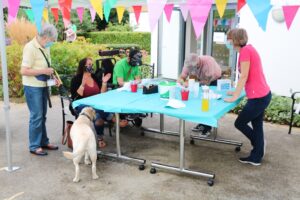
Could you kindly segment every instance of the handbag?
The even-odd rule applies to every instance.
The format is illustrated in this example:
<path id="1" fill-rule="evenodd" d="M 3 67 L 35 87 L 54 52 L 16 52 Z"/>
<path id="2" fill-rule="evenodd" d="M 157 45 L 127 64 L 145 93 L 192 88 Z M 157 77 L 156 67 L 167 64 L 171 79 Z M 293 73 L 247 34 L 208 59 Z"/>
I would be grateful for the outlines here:
<path id="1" fill-rule="evenodd" d="M 71 139 L 70 135 L 70 131 L 73 124 L 73 121 L 66 121 L 66 127 L 64 131 L 64 133 L 62 139 L 62 143 L 63 145 L 67 144 L 68 148 L 73 149 L 72 139 Z"/>

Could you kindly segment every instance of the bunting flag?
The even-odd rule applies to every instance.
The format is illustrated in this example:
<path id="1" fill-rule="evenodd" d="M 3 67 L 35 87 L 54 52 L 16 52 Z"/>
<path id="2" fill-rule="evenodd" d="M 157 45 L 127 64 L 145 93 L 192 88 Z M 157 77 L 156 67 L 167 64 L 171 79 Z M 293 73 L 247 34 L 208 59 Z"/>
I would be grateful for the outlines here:
<path id="1" fill-rule="evenodd" d="M 47 22 L 49 22 L 49 16 L 48 9 L 46 8 L 44 8 L 43 13 L 43 19 Z"/>
<path id="2" fill-rule="evenodd" d="M 187 3 L 190 14 L 193 24 L 196 37 L 198 39 L 204 27 L 212 5 L 213 1 L 214 0 L 188 0 Z"/>
<path id="3" fill-rule="evenodd" d="M 224 18 L 223 17 L 227 3 L 227 0 L 215 0 L 218 13 L 219 13 L 220 18 Z"/>
<path id="4" fill-rule="evenodd" d="M 157 23 L 163 11 L 165 5 L 167 1 L 168 0 L 147 0 L 148 10 L 149 17 L 150 23 L 150 30 L 153 31 L 156 26 Z"/>
<path id="5" fill-rule="evenodd" d="M 26 9 L 24 10 L 30 22 L 33 23 L 34 21 L 34 15 L 31 9 Z"/>
<path id="6" fill-rule="evenodd" d="M 137 25 L 139 23 L 139 19 L 142 8 L 142 6 L 132 6 L 133 8 L 136 20 Z"/>
<path id="7" fill-rule="evenodd" d="M 289 30 L 292 23 L 295 17 L 295 16 L 297 13 L 299 6 L 282 6 L 284 14 L 286 25 L 288 30 Z"/>
<path id="8" fill-rule="evenodd" d="M 92 4 L 93 10 L 94 10 L 96 11 L 101 20 L 103 20 L 103 13 L 102 0 L 90 0 L 91 6 Z M 91 11 L 91 15 L 92 17 L 92 13 Z M 92 22 L 94 21 L 92 18 Z"/>
<path id="9" fill-rule="evenodd" d="M 111 9 L 112 8 L 115 6 L 116 2 L 116 0 L 106 0 L 104 4 L 104 15 L 107 22 L 109 21 L 109 17 Z"/>
<path id="10" fill-rule="evenodd" d="M 271 8 L 270 0 L 247 0 L 247 3 L 248 5 L 255 17 L 258 22 L 259 26 L 265 31 L 266 31 L 266 27 L 267 23 L 268 15 Z"/>
<path id="11" fill-rule="evenodd" d="M 78 7 L 76 8 L 77 12 L 77 13 L 80 23 L 82 23 L 83 19 L 84 12 L 84 8 L 82 7 Z"/>
<path id="12" fill-rule="evenodd" d="M 238 0 L 237 5 L 237 12 L 239 12 L 242 7 L 246 4 L 246 0 Z"/>
<path id="13" fill-rule="evenodd" d="M 91 7 L 90 9 L 91 21 L 92 22 L 94 22 L 96 14 L 96 11 Z"/>
<path id="14" fill-rule="evenodd" d="M 51 8 L 51 12 L 54 17 L 56 23 L 58 23 L 59 17 L 59 13 L 57 12 L 59 12 L 58 8 Z"/>
<path id="15" fill-rule="evenodd" d="M 185 22 L 187 20 L 188 12 L 188 5 L 186 4 L 181 4 L 180 7 L 181 12 L 184 20 Z"/>
<path id="16" fill-rule="evenodd" d="M 8 23 L 10 23 L 14 21 L 16 19 L 20 4 L 20 0 L 10 0 L 6 3 L 9 3 L 7 4 L 8 10 Z"/>
<path id="17" fill-rule="evenodd" d="M 71 12 L 72 0 L 58 0 L 58 2 L 60 9 L 62 13 L 63 20 L 65 28 L 67 28 L 70 23 L 71 17 Z"/>
<path id="18" fill-rule="evenodd" d="M 118 22 L 121 23 L 122 19 L 124 14 L 125 8 L 124 6 L 117 6 L 116 9 L 118 18 Z"/>
<path id="19" fill-rule="evenodd" d="M 42 17 L 45 4 L 45 1 L 37 0 L 30 0 L 31 5 L 34 16 L 35 23 L 38 31 L 39 32 L 41 31 L 42 23 Z"/>
<path id="20" fill-rule="evenodd" d="M 170 22 L 172 13 L 174 6 L 174 4 L 166 4 L 164 7 L 164 11 L 167 19 L 170 24 Z"/>
<path id="21" fill-rule="evenodd" d="M 9 0 L 2 0 L 3 3 L 2 6 L 3 4 L 3 8 L 4 8 L 8 7 L 8 3 L 6 2 Z M 0 0 L 0 1 L 1 1 L 1 0 Z"/>

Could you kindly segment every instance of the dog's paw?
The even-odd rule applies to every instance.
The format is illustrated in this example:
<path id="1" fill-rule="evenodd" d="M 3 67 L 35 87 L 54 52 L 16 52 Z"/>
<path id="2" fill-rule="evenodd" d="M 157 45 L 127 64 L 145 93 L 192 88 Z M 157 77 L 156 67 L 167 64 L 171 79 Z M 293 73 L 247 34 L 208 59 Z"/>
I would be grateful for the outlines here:
<path id="1" fill-rule="evenodd" d="M 84 163 L 87 165 L 91 165 L 92 162 L 89 160 L 84 160 Z"/>
<path id="2" fill-rule="evenodd" d="M 93 175 L 93 177 L 92 177 L 94 180 L 99 178 L 99 176 L 97 175 Z"/>
<path id="3" fill-rule="evenodd" d="M 73 182 L 77 183 L 81 180 L 80 179 L 75 177 L 73 180 Z"/>

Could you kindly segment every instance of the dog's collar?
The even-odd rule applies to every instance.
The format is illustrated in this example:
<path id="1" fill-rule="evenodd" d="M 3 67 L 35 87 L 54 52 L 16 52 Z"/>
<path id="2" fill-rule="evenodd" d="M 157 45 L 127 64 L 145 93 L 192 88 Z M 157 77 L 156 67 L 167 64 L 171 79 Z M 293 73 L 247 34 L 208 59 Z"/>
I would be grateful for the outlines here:
<path id="1" fill-rule="evenodd" d="M 86 116 L 90 121 L 94 121 L 85 113 L 81 113 L 80 115 Z"/>

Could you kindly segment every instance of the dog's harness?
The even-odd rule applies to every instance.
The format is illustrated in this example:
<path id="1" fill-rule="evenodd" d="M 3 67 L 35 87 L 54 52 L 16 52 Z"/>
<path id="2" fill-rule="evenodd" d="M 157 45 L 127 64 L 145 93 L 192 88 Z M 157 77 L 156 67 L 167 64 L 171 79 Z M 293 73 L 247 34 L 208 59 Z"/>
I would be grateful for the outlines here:
<path id="1" fill-rule="evenodd" d="M 86 113 L 82 113 L 79 115 L 82 115 L 86 117 L 92 122 L 93 121 Z"/>

